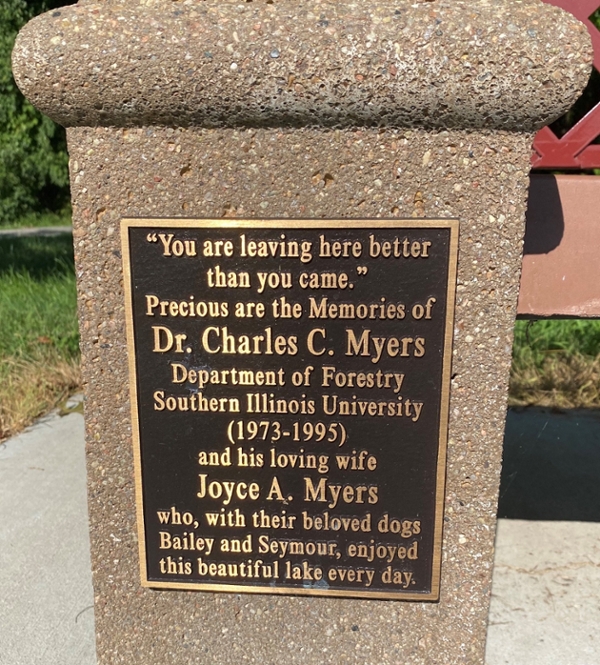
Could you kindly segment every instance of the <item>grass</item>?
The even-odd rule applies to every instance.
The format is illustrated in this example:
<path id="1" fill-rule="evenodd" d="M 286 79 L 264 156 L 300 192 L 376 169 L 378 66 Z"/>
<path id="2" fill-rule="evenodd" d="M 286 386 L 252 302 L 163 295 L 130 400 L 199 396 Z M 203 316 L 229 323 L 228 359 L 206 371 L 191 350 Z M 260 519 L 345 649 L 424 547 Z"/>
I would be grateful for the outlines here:
<path id="1" fill-rule="evenodd" d="M 71 226 L 71 209 L 66 209 L 61 212 L 54 212 L 32 213 L 14 221 L 14 222 L 0 225 L 0 229 L 6 229 L 26 227 L 40 227 L 63 226 Z"/>
<path id="2" fill-rule="evenodd" d="M 509 399 L 510 405 L 534 405 L 564 408 L 583 407 L 600 407 L 600 320 L 542 320 L 538 321 L 518 321 L 515 328 Z"/>
<path id="3" fill-rule="evenodd" d="M 0 441 L 12 435 L 55 406 L 80 387 L 78 338 L 74 268 L 71 236 L 0 238 Z M 578 407 L 600 407 L 600 321 L 566 320 L 517 321 L 515 330 L 509 399 L 511 405 L 537 405 L 563 408 Z"/>
<path id="4" fill-rule="evenodd" d="M 12 435 L 57 404 L 80 385 L 78 338 L 76 311 L 75 281 L 71 238 L 67 235 L 63 237 L 43 238 L 0 238 L 0 440 Z"/>

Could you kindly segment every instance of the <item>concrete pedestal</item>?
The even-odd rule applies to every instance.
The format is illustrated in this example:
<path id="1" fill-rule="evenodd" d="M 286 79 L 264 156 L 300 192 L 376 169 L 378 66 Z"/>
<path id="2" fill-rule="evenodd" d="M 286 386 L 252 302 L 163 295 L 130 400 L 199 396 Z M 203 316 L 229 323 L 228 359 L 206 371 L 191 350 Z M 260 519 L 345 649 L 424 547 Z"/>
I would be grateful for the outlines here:
<path id="1" fill-rule="evenodd" d="M 14 52 L 15 76 L 27 96 L 42 110 L 68 127 L 86 407 L 87 460 L 98 660 L 103 664 L 274 663 L 303 664 L 474 664 L 483 662 L 511 343 L 518 290 L 532 132 L 567 109 L 586 83 L 592 54 L 586 30 L 569 15 L 538 2 L 304 3 L 153 2 L 145 3 L 87 2 L 36 18 L 21 33 Z M 460 232 L 440 602 L 430 603 L 160 591 L 140 588 L 119 224 L 123 217 L 179 217 L 213 218 L 457 218 Z"/>

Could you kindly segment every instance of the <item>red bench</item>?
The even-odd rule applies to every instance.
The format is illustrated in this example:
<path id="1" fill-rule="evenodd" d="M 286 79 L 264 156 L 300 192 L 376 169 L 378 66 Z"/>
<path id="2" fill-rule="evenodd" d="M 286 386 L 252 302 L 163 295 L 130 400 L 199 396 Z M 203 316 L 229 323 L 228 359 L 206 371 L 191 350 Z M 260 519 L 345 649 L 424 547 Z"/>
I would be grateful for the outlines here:
<path id="1" fill-rule="evenodd" d="M 600 261 L 598 255 L 600 247 L 600 176 L 584 175 L 580 172 L 600 167 L 600 121 L 600 98 L 597 104 L 562 136 L 558 136 L 549 126 L 542 129 L 535 138 L 532 165 L 535 170 L 531 178 L 531 183 L 518 314 L 531 317 L 566 316 L 583 317 L 600 317 Z M 565 9 L 587 24 L 594 44 L 596 70 L 600 70 L 600 31 L 589 19 L 600 7 L 600 0 L 544 0 L 549 4 Z M 574 171 L 573 175 L 557 175 L 545 174 L 541 171 Z"/>

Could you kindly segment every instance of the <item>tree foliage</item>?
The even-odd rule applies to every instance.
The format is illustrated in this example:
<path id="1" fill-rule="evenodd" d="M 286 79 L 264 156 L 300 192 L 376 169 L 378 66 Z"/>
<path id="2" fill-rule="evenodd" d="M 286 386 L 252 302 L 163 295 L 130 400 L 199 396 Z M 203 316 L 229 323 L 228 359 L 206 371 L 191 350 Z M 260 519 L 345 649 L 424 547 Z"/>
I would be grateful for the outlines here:
<path id="1" fill-rule="evenodd" d="M 50 211 L 57 212 L 69 204 L 68 174 L 65 130 L 41 114 L 25 100 L 14 82 L 11 69 L 11 54 L 15 38 L 20 28 L 37 14 L 69 4 L 74 0 L 0 0 L 0 226 L 30 213 Z M 595 71 L 582 97 L 567 114 L 557 120 L 551 127 L 561 137 L 600 100 L 600 74 Z M 590 18 L 600 30 L 600 8 Z"/>
<path id="2" fill-rule="evenodd" d="M 11 54 L 15 38 L 20 28 L 35 15 L 66 4 L 65 0 L 0 0 L 0 225 L 12 221 L 25 214 L 49 210 L 58 211 L 68 203 L 68 175 L 65 133 L 63 129 L 41 114 L 25 100 L 15 84 L 11 69 Z"/>

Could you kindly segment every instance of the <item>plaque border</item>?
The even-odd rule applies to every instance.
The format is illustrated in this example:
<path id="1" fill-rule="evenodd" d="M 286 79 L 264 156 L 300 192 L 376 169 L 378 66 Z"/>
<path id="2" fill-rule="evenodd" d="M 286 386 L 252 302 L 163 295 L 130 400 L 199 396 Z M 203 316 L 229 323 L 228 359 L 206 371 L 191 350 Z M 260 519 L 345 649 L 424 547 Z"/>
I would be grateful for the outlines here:
<path id="1" fill-rule="evenodd" d="M 435 602 L 440 600 L 442 545 L 448 433 L 453 331 L 455 305 L 460 223 L 458 219 L 419 218 L 369 219 L 356 218 L 336 219 L 282 219 L 272 218 L 238 219 L 146 217 L 122 217 L 120 225 L 128 364 L 136 512 L 141 587 L 145 588 L 230 593 L 245 593 L 275 595 L 292 595 L 384 600 Z M 302 229 L 353 228 L 389 228 L 393 229 L 446 228 L 450 230 L 446 308 L 442 362 L 442 382 L 439 430 L 431 588 L 430 593 L 404 593 L 397 591 L 370 591 L 289 587 L 251 586 L 242 584 L 156 581 L 148 580 L 147 567 L 141 460 L 141 448 L 138 407 L 136 360 L 133 321 L 133 296 L 131 276 L 129 229 L 138 227 L 173 228 L 284 228 Z"/>

